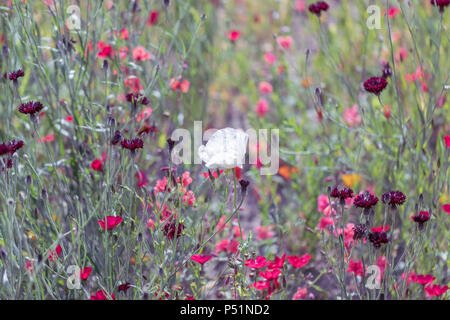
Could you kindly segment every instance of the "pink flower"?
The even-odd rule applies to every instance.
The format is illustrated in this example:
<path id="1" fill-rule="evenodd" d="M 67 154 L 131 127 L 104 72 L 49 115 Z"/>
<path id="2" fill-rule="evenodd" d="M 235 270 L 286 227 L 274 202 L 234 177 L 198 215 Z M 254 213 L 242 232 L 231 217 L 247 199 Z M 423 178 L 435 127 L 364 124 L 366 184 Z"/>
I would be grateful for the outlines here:
<path id="1" fill-rule="evenodd" d="M 157 23 L 159 15 L 159 12 L 157 11 L 151 11 L 147 20 L 146 25 L 151 26 L 155 25 Z"/>
<path id="2" fill-rule="evenodd" d="M 97 55 L 97 57 L 102 58 L 112 58 L 114 54 L 114 53 L 113 49 L 111 45 L 107 45 L 105 42 L 101 41 L 99 41 L 97 45 L 97 47 L 99 51 Z"/>
<path id="3" fill-rule="evenodd" d="M 96 158 L 96 159 L 92 161 L 90 165 L 93 170 L 96 171 L 102 171 L 103 169 L 103 164 L 101 160 Z"/>
<path id="4" fill-rule="evenodd" d="M 349 273 L 354 273 L 355 276 L 363 276 L 363 265 L 362 261 L 353 261 L 351 258 L 350 260 L 347 271 Z"/>
<path id="5" fill-rule="evenodd" d="M 266 266 L 268 261 L 267 260 L 266 258 L 262 256 L 259 256 L 255 259 L 249 259 L 245 261 L 245 266 L 249 268 L 259 269 L 264 267 Z"/>
<path id="6" fill-rule="evenodd" d="M 296 0 L 296 6 L 297 10 L 301 11 L 299 12 L 304 12 L 306 8 L 306 1 L 304 0 Z"/>
<path id="7" fill-rule="evenodd" d="M 183 173 L 182 178 L 183 187 L 185 187 L 185 188 L 192 183 L 193 179 L 191 177 L 189 172 L 187 171 Z"/>
<path id="8" fill-rule="evenodd" d="M 183 79 L 179 78 L 180 79 L 176 80 L 173 78 L 172 78 L 169 83 L 170 88 L 175 91 L 180 91 L 184 93 L 186 93 L 189 91 L 190 83 L 188 80 Z"/>
<path id="9" fill-rule="evenodd" d="M 211 259 L 212 259 L 212 256 L 208 255 L 193 255 L 191 258 L 191 260 L 201 264 L 202 265 Z"/>
<path id="10" fill-rule="evenodd" d="M 217 243 L 215 249 L 216 253 L 223 251 L 234 254 L 236 253 L 239 246 L 239 242 L 235 240 L 234 240 L 225 239 Z"/>
<path id="11" fill-rule="evenodd" d="M 267 64 L 272 65 L 276 62 L 276 57 L 272 52 L 268 52 L 264 54 L 264 60 Z"/>
<path id="12" fill-rule="evenodd" d="M 183 203 L 187 203 L 190 206 L 194 206 L 195 202 L 195 196 L 193 191 L 190 190 L 186 192 L 183 197 Z"/>
<path id="13" fill-rule="evenodd" d="M 108 216 L 106 218 L 106 224 L 105 221 L 105 217 L 103 220 L 97 221 L 100 224 L 101 228 L 105 229 L 105 226 L 107 230 L 111 230 L 113 229 L 123 221 L 123 218 L 120 217 Z"/>
<path id="14" fill-rule="evenodd" d="M 257 235 L 258 233 L 256 240 L 264 240 L 270 238 L 271 238 L 274 236 L 274 232 L 272 231 L 273 227 L 271 226 L 258 226 L 256 229 Z"/>
<path id="15" fill-rule="evenodd" d="M 258 86 L 259 88 L 259 92 L 262 94 L 272 93 L 273 92 L 273 88 L 271 84 L 269 82 L 263 81 L 264 82 L 260 82 Z"/>
<path id="16" fill-rule="evenodd" d="M 285 49 L 288 50 L 291 48 L 293 42 L 293 38 L 290 36 L 278 36 L 277 40 L 280 46 Z"/>
<path id="17" fill-rule="evenodd" d="M 445 135 L 443 138 L 445 142 L 446 146 L 450 148 L 450 135 Z"/>
<path id="18" fill-rule="evenodd" d="M 122 39 L 127 40 L 129 37 L 129 32 L 127 28 L 123 28 L 120 33 L 120 39 Z"/>
<path id="19" fill-rule="evenodd" d="M 442 207 L 442 208 L 446 213 L 450 215 L 450 204 L 444 204 Z"/>
<path id="20" fill-rule="evenodd" d="M 308 289 L 299 287 L 294 295 L 292 299 L 295 300 L 305 299 L 307 296 L 307 290 Z"/>
<path id="21" fill-rule="evenodd" d="M 167 181 L 167 177 L 163 176 L 165 177 L 161 180 L 157 180 L 156 184 L 154 188 L 154 191 L 155 195 L 166 190 L 168 179 Z"/>
<path id="22" fill-rule="evenodd" d="M 269 106 L 268 102 L 264 98 L 260 98 L 257 105 L 256 110 L 256 114 L 257 112 L 258 116 L 262 118 L 263 117 L 269 112 Z"/>
<path id="23" fill-rule="evenodd" d="M 241 34 L 238 30 L 230 30 L 227 34 L 227 36 L 230 41 L 234 42 L 238 40 Z"/>
<path id="24" fill-rule="evenodd" d="M 344 112 L 343 116 L 345 121 L 349 126 L 351 128 L 358 126 L 361 124 L 361 118 L 358 111 L 358 107 L 356 104 L 344 110 Z"/>
<path id="25" fill-rule="evenodd" d="M 81 280 L 87 280 L 92 270 L 92 268 L 90 267 L 87 267 L 83 268 L 80 272 L 80 276 Z"/>
<path id="26" fill-rule="evenodd" d="M 448 289 L 448 286 L 444 285 L 445 286 L 441 286 L 436 284 L 434 285 L 430 285 L 425 287 L 425 289 L 427 296 L 431 297 L 434 296 L 439 296 L 445 294 Z"/>
<path id="27" fill-rule="evenodd" d="M 317 203 L 318 211 L 323 213 L 330 205 L 329 200 L 327 195 L 323 194 L 322 194 L 318 196 Z"/>
<path id="28" fill-rule="evenodd" d="M 108 300 L 106 291 L 102 290 L 100 290 L 95 293 L 96 294 L 91 295 L 90 300 Z M 115 298 L 114 294 L 111 294 L 111 299 L 114 300 L 115 300 Z"/>
<path id="29" fill-rule="evenodd" d="M 150 59 L 151 57 L 150 53 L 148 53 L 144 47 L 140 46 L 139 46 L 135 48 L 132 53 L 133 59 L 137 61 L 145 61 Z"/>
<path id="30" fill-rule="evenodd" d="M 306 265 L 312 257 L 311 255 L 307 254 L 304 255 L 300 257 L 296 256 L 289 256 L 287 257 L 290 264 L 295 268 L 300 268 Z"/>
<path id="31" fill-rule="evenodd" d="M 327 228 L 329 226 L 334 225 L 333 219 L 329 217 L 322 217 L 319 222 L 318 227 L 318 229 L 322 230 Z"/>

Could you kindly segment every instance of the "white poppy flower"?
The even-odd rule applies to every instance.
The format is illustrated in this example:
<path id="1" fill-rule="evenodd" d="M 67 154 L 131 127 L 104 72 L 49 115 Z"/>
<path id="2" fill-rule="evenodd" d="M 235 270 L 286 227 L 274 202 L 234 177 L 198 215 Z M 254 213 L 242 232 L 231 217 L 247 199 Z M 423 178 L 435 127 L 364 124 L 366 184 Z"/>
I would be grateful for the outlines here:
<path id="1" fill-rule="evenodd" d="M 248 135 L 240 129 L 227 128 L 216 131 L 210 138 L 205 146 L 203 145 L 199 147 L 198 154 L 201 160 L 205 162 L 208 169 L 230 169 L 238 166 L 242 168 L 245 158 L 248 139 Z"/>

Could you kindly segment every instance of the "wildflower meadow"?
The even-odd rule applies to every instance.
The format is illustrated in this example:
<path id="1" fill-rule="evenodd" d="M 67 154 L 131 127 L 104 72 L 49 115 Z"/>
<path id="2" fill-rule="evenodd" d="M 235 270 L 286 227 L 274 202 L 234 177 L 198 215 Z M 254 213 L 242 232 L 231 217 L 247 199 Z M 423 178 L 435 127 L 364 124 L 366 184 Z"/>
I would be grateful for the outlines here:
<path id="1" fill-rule="evenodd" d="M 449 174 L 450 144 L 450 58 L 450 0 L 129 0 L 1 0 L 0 5 L 0 300 L 231 300 L 235 301 L 304 300 L 449 300 L 450 183 Z M 234 307 L 220 310 L 241 315 L 245 310 Z"/>

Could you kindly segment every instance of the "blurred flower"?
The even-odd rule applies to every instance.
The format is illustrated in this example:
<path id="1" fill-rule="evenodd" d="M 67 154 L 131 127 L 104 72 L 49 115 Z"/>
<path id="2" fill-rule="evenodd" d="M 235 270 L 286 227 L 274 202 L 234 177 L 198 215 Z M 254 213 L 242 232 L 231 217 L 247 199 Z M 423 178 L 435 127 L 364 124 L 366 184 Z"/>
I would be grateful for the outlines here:
<path id="1" fill-rule="evenodd" d="M 304 12 L 306 8 L 306 1 L 304 0 L 296 0 L 295 4 L 298 11 L 299 10 L 300 12 Z"/>
<path id="2" fill-rule="evenodd" d="M 263 81 L 261 82 L 260 82 L 258 86 L 259 90 L 260 93 L 263 94 L 272 93 L 273 89 L 272 85 L 269 82 Z"/>
<path id="3" fill-rule="evenodd" d="M 189 91 L 190 83 L 188 80 L 182 79 L 180 76 L 177 81 L 173 78 L 170 80 L 169 85 L 173 91 L 180 91 L 184 93 L 186 93 Z"/>
<path id="4" fill-rule="evenodd" d="M 442 208 L 446 213 L 450 215 L 450 204 L 444 204 L 442 207 Z"/>
<path id="5" fill-rule="evenodd" d="M 269 111 L 269 105 L 266 99 L 262 98 L 261 97 L 258 101 L 256 109 L 256 113 L 257 113 L 259 117 L 263 118 Z"/>
<path id="6" fill-rule="evenodd" d="M 383 107 L 383 111 L 386 118 L 389 119 L 391 115 L 390 113 L 391 107 L 390 105 L 386 105 L 384 106 Z"/>
<path id="7" fill-rule="evenodd" d="M 318 227 L 318 229 L 322 230 L 327 228 L 328 226 L 333 225 L 334 225 L 334 222 L 332 218 L 330 217 L 322 217 L 319 222 Z"/>
<path id="8" fill-rule="evenodd" d="M 234 42 L 238 40 L 241 34 L 238 30 L 231 30 L 227 33 L 227 37 L 230 41 Z"/>
<path id="9" fill-rule="evenodd" d="M 430 215 L 428 211 L 421 211 L 415 216 L 411 216 L 412 220 L 416 222 L 418 224 L 419 230 L 423 230 L 424 224 L 426 222 L 430 219 Z"/>
<path id="10" fill-rule="evenodd" d="M 354 174 L 342 174 L 342 180 L 347 187 L 352 188 L 356 186 L 361 180 L 361 175 L 356 173 L 352 173 Z"/>
<path id="11" fill-rule="evenodd" d="M 353 227 L 353 240 L 357 240 L 364 239 L 366 236 L 367 235 L 368 229 L 367 225 L 363 224 L 358 224 Z"/>
<path id="12" fill-rule="evenodd" d="M 308 8 L 311 13 L 316 14 L 319 18 L 320 16 L 322 11 L 327 11 L 329 7 L 329 5 L 324 1 L 319 1 L 315 3 L 310 5 L 309 6 Z"/>
<path id="13" fill-rule="evenodd" d="M 385 232 L 371 232 L 368 237 L 370 242 L 372 243 L 375 249 L 376 249 L 380 248 L 382 244 L 385 244 L 389 242 L 389 238 L 388 240 L 387 235 Z"/>
<path id="14" fill-rule="evenodd" d="M 119 284 L 118 290 L 119 292 L 123 291 L 126 294 L 128 290 L 131 286 L 130 287 L 130 283 L 126 282 L 127 283 L 124 283 L 120 285 Z"/>
<path id="15" fill-rule="evenodd" d="M 352 198 L 354 193 L 352 189 L 347 187 L 344 187 L 340 188 L 337 186 L 336 186 L 331 190 L 330 195 L 330 197 L 333 198 L 338 198 L 342 201 L 343 201 L 349 198 Z"/>
<path id="16" fill-rule="evenodd" d="M 18 70 L 13 71 L 8 74 L 8 78 L 15 83 L 17 83 L 18 78 L 23 77 L 25 74 L 23 70 L 22 69 L 18 69 Z M 5 77 L 6 79 L 6 75 L 5 73 Z"/>
<path id="17" fill-rule="evenodd" d="M 148 179 L 146 173 L 142 170 L 140 170 L 140 171 L 136 173 L 136 177 L 138 180 L 138 187 L 141 188 L 145 187 L 148 183 Z"/>
<path id="18" fill-rule="evenodd" d="M 133 152 L 137 149 L 143 148 L 143 140 L 139 138 L 134 138 L 136 139 L 124 139 L 121 141 L 121 145 L 123 149 L 124 148 L 128 149 Z"/>
<path id="19" fill-rule="evenodd" d="M 216 253 L 218 253 L 222 251 L 224 251 L 228 253 L 236 254 L 239 246 L 239 242 L 235 240 L 223 239 L 216 244 L 215 249 Z"/>
<path id="20" fill-rule="evenodd" d="M 289 50 L 291 47 L 293 42 L 293 38 L 290 36 L 278 36 L 277 39 L 278 42 L 281 47 L 287 50 Z"/>
<path id="21" fill-rule="evenodd" d="M 401 11 L 400 8 L 396 7 L 393 7 L 389 8 L 389 10 L 385 9 L 383 11 L 383 16 L 387 16 L 385 15 L 388 14 L 389 18 L 393 18 Z"/>
<path id="22" fill-rule="evenodd" d="M 98 291 L 92 295 L 91 294 L 90 300 L 108 300 L 106 291 L 102 290 L 100 290 Z M 115 300 L 115 298 L 114 294 L 111 294 L 111 299 L 114 300 Z"/>
<path id="23" fill-rule="evenodd" d="M 430 3 L 435 6 L 439 6 L 439 10 L 442 14 L 444 11 L 445 7 L 449 6 L 450 2 L 450 0 L 430 0 Z"/>
<path id="24" fill-rule="evenodd" d="M 159 12 L 157 11 L 151 11 L 147 20 L 146 23 L 147 26 L 152 26 L 156 24 L 158 20 L 159 14 Z"/>
<path id="25" fill-rule="evenodd" d="M 415 278 L 415 282 L 422 285 L 426 285 L 429 284 L 435 280 L 436 278 L 430 274 L 426 274 L 428 275 L 416 275 Z"/>
<path id="26" fill-rule="evenodd" d="M 212 256 L 208 255 L 193 255 L 191 258 L 191 260 L 201 264 L 202 265 L 211 259 L 212 259 Z"/>
<path id="27" fill-rule="evenodd" d="M 258 233 L 256 240 L 263 240 L 271 238 L 274 236 L 273 227 L 269 225 L 270 226 L 257 226 L 256 231 L 257 235 Z"/>
<path id="28" fill-rule="evenodd" d="M 364 270 L 362 261 L 355 261 L 351 259 L 350 260 L 347 271 L 348 273 L 352 273 L 356 276 L 363 276 Z"/>
<path id="29" fill-rule="evenodd" d="M 101 160 L 97 158 L 96 159 L 92 161 L 90 165 L 93 170 L 96 171 L 102 171 L 103 169 L 103 164 Z"/>
<path id="30" fill-rule="evenodd" d="M 385 62 L 387 63 L 384 63 L 382 71 L 382 77 L 386 79 L 390 78 L 392 75 L 392 70 L 390 66 L 389 62 Z"/>
<path id="31" fill-rule="evenodd" d="M 425 289 L 427 296 L 431 297 L 434 296 L 439 296 L 445 294 L 448 289 L 448 286 L 446 285 L 441 286 L 436 284 L 434 285 L 430 285 L 425 287 Z"/>
<path id="32" fill-rule="evenodd" d="M 87 280 L 92 270 L 92 268 L 90 267 L 87 267 L 83 268 L 80 272 L 80 276 L 81 280 Z"/>
<path id="33" fill-rule="evenodd" d="M 97 43 L 97 47 L 99 51 L 97 55 L 97 57 L 102 58 L 113 58 L 114 54 L 114 51 L 111 45 L 109 45 L 102 41 L 100 41 Z"/>
<path id="34" fill-rule="evenodd" d="M 267 260 L 266 258 L 262 256 L 259 256 L 255 259 L 249 259 L 244 262 L 245 266 L 249 268 L 260 269 L 266 266 L 268 261 Z"/>
<path id="35" fill-rule="evenodd" d="M 351 128 L 353 128 L 355 126 L 359 126 L 361 123 L 361 118 L 358 111 L 358 107 L 356 104 L 344 110 L 344 112 L 343 116 L 345 121 L 349 126 Z"/>
<path id="36" fill-rule="evenodd" d="M 267 64 L 272 65 L 276 62 L 276 57 L 272 52 L 268 52 L 264 54 L 264 59 Z"/>
<path id="37" fill-rule="evenodd" d="M 450 148 L 450 135 L 445 135 L 443 138 L 447 147 Z"/>
<path id="38" fill-rule="evenodd" d="M 243 131 L 239 129 L 227 128 L 216 131 L 210 138 L 205 146 L 203 145 L 199 147 L 198 154 L 201 160 L 205 162 L 208 169 L 231 169 L 237 166 L 242 167 L 243 163 L 244 163 L 248 139 L 248 135 Z"/>
<path id="39" fill-rule="evenodd" d="M 293 298 L 291 299 L 296 300 L 305 299 L 307 296 L 307 290 L 308 289 L 299 287 L 293 296 Z"/>
<path id="40" fill-rule="evenodd" d="M 365 90 L 376 95 L 380 95 L 380 94 L 388 84 L 388 83 L 385 78 L 381 77 L 372 77 L 370 78 L 364 82 L 364 86 Z"/>
<path id="41" fill-rule="evenodd" d="M 101 227 L 101 228 L 105 229 L 106 226 L 106 230 L 111 230 L 113 229 L 120 224 L 123 220 L 123 218 L 122 217 L 108 216 L 106 218 L 106 224 L 105 221 L 105 217 L 103 220 L 97 221 Z"/>
<path id="42" fill-rule="evenodd" d="M 57 257 L 59 257 L 62 251 L 62 247 L 58 244 L 55 249 L 49 252 L 49 256 L 48 257 L 51 262 L 55 262 Z"/>
<path id="43" fill-rule="evenodd" d="M 24 114 L 28 114 L 31 116 L 32 116 L 37 113 L 38 113 L 43 109 L 43 105 L 40 102 L 36 101 L 29 101 L 29 102 L 21 104 L 18 109 L 19 112 Z"/>
<path id="44" fill-rule="evenodd" d="M 150 59 L 151 57 L 150 53 L 147 52 L 145 48 L 141 46 L 138 46 L 133 50 L 132 55 L 134 60 L 139 61 L 145 61 Z"/>
<path id="45" fill-rule="evenodd" d="M 298 256 L 288 256 L 287 258 L 290 264 L 295 268 L 300 268 L 304 266 L 309 262 L 312 257 L 311 255 L 307 254 L 304 255 L 300 257 Z"/>

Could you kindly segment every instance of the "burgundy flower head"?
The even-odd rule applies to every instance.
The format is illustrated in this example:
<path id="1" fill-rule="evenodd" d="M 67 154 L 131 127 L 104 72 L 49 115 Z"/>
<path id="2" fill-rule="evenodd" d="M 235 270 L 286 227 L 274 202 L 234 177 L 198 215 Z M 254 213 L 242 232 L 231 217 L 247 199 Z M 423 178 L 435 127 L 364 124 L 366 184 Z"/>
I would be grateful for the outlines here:
<path id="1" fill-rule="evenodd" d="M 382 244 L 385 244 L 389 242 L 386 232 L 381 232 L 375 231 L 377 232 L 373 232 L 369 233 L 369 240 L 373 245 L 376 249 L 380 248 Z"/>
<path id="2" fill-rule="evenodd" d="M 123 138 L 122 133 L 118 130 L 116 130 L 114 135 L 112 139 L 111 138 L 111 142 L 114 146 L 115 145 L 122 141 Z"/>
<path id="3" fill-rule="evenodd" d="M 149 104 L 149 100 L 146 97 L 139 93 L 128 93 L 126 96 L 126 100 L 131 103 L 137 106 L 138 104 L 147 105 Z"/>
<path id="4" fill-rule="evenodd" d="M 345 187 L 344 187 L 340 189 L 338 188 L 340 187 L 336 186 L 331 190 L 330 195 L 330 197 L 334 198 L 338 198 L 342 201 L 347 199 L 348 198 L 352 198 L 354 194 L 354 192 L 351 188 Z"/>
<path id="5" fill-rule="evenodd" d="M 18 109 L 19 112 L 25 114 L 33 115 L 40 112 L 43 108 L 43 106 L 40 102 L 36 101 L 29 101 L 29 102 L 21 104 Z"/>
<path id="6" fill-rule="evenodd" d="M 124 148 L 128 149 L 132 151 L 135 151 L 136 149 L 143 148 L 143 140 L 139 138 L 134 138 L 136 139 L 124 139 L 121 141 L 121 145 L 123 149 Z"/>
<path id="7" fill-rule="evenodd" d="M 176 219 L 172 219 L 171 221 L 166 221 L 162 229 L 163 232 L 166 237 L 171 240 L 175 238 L 177 238 L 182 235 L 182 233 L 185 228 L 184 224 L 180 221 L 177 223 Z M 178 223 L 178 228 L 177 226 Z"/>
<path id="8" fill-rule="evenodd" d="M 383 65 L 382 76 L 385 79 L 387 79 L 391 77 L 392 75 L 392 70 L 390 66 L 389 62 L 388 62 Z"/>
<path id="9" fill-rule="evenodd" d="M 16 82 L 17 82 L 18 78 L 23 77 L 24 75 L 24 71 L 22 69 L 18 69 L 18 70 L 13 71 L 8 74 L 9 81 L 10 80 Z"/>
<path id="10" fill-rule="evenodd" d="M 354 234 L 353 235 L 353 239 L 356 240 L 362 239 L 365 238 L 368 231 L 368 228 L 366 224 L 358 224 L 353 227 Z"/>
<path id="11" fill-rule="evenodd" d="M 367 191 L 363 193 L 358 194 L 354 199 L 353 202 L 356 207 L 364 208 L 365 209 L 369 209 L 376 205 L 378 201 L 378 198 L 374 195 Z"/>
<path id="12" fill-rule="evenodd" d="M 435 6 L 439 6 L 439 9 L 441 13 L 444 12 L 445 7 L 449 6 L 450 2 L 450 0 L 430 0 L 430 3 Z"/>
<path id="13" fill-rule="evenodd" d="M 329 7 L 329 5 L 324 1 L 319 1 L 315 3 L 310 5 L 308 8 L 311 13 L 316 14 L 319 18 L 320 16 L 322 11 L 327 11 Z"/>
<path id="14" fill-rule="evenodd" d="M 24 142 L 22 140 L 16 141 L 17 140 L 13 140 L 6 143 L 0 143 L 0 156 L 2 156 L 6 154 L 10 154 L 11 156 L 13 154 L 24 146 Z"/>
<path id="15" fill-rule="evenodd" d="M 382 202 L 391 206 L 395 207 L 395 206 L 404 204 L 406 197 L 401 191 L 389 191 L 391 192 L 387 192 L 382 195 Z"/>
<path id="16" fill-rule="evenodd" d="M 387 80 L 385 78 L 381 77 L 372 77 L 370 78 L 364 82 L 364 86 L 365 90 L 376 95 L 380 95 L 380 94 L 385 88 L 388 84 Z"/>
<path id="17" fill-rule="evenodd" d="M 420 230 L 423 230 L 424 226 L 424 223 L 430 220 L 431 215 L 430 214 L 428 211 L 421 211 L 415 216 L 411 216 L 412 219 L 417 223 Z"/>

